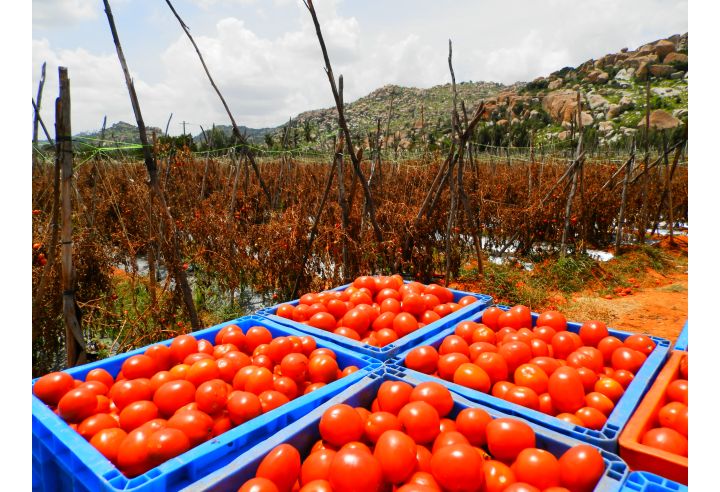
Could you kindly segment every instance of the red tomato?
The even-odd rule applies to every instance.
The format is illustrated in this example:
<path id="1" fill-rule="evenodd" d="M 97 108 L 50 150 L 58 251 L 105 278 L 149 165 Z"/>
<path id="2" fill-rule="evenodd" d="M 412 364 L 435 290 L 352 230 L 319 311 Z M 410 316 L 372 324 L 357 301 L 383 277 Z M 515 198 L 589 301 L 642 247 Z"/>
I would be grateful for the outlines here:
<path id="1" fill-rule="evenodd" d="M 421 382 L 410 392 L 409 402 L 419 401 L 423 401 L 433 406 L 441 418 L 449 414 L 454 406 L 454 402 L 451 393 L 446 387 L 439 383 L 435 382 Z"/>
<path id="2" fill-rule="evenodd" d="M 646 357 L 643 353 L 627 347 L 620 347 L 614 351 L 611 357 L 611 364 L 614 370 L 626 370 L 634 374 L 639 370 L 646 360 Z"/>
<path id="3" fill-rule="evenodd" d="M 388 430 L 401 430 L 402 426 L 397 416 L 389 412 L 383 411 L 371 413 L 365 422 L 364 427 L 364 435 L 371 443 L 376 443 L 382 433 Z"/>
<path id="4" fill-rule="evenodd" d="M 584 391 L 587 393 L 594 391 L 594 386 L 598 379 L 598 375 L 591 370 L 585 367 L 580 367 L 576 369 L 579 376 L 583 385 Z"/>
<path id="5" fill-rule="evenodd" d="M 558 412 L 554 406 L 552 402 L 552 398 L 550 397 L 549 393 L 543 393 L 538 396 L 538 409 L 539 411 L 548 415 L 555 416 Z"/>
<path id="6" fill-rule="evenodd" d="M 431 405 L 423 401 L 410 402 L 403 406 L 398 415 L 400 421 L 407 434 L 418 443 L 422 444 L 432 442 L 439 433 L 440 418 L 436 409 Z"/>
<path id="7" fill-rule="evenodd" d="M 551 357 L 543 356 L 538 357 L 534 357 L 529 363 L 534 364 L 541 368 L 546 374 L 549 377 L 555 370 L 561 366 L 560 362 L 556 359 Z"/>
<path id="8" fill-rule="evenodd" d="M 93 381 L 97 381 L 102 383 L 108 388 L 112 387 L 114 383 L 114 379 L 109 372 L 104 369 L 100 368 L 96 368 L 89 371 L 86 376 L 85 380 L 86 382 Z M 169 355 L 169 348 L 162 346 L 167 349 Z M 154 347 L 150 347 L 146 352 L 146 355 L 148 350 Z"/>
<path id="9" fill-rule="evenodd" d="M 603 355 L 604 363 L 608 366 L 611 362 L 612 355 L 616 349 L 624 346 L 622 341 L 617 338 L 613 336 L 606 336 L 596 345 Z"/>
<path id="10" fill-rule="evenodd" d="M 462 307 L 464 307 L 472 304 L 478 301 L 479 300 L 475 296 L 467 295 L 459 299 L 458 304 Z"/>
<path id="11" fill-rule="evenodd" d="M 486 460 L 483 465 L 483 469 L 484 473 L 486 492 L 504 492 L 508 486 L 516 482 L 515 474 L 509 466 L 497 460 Z"/>
<path id="12" fill-rule="evenodd" d="M 94 392 L 87 388 L 76 388 L 65 393 L 59 401 L 57 407 L 59 416 L 67 422 L 79 423 L 94 414 L 98 403 L 97 396 Z"/>
<path id="13" fill-rule="evenodd" d="M 539 489 L 527 483 L 523 482 L 515 482 L 507 487 L 504 492 L 541 492 Z"/>
<path id="14" fill-rule="evenodd" d="M 86 440 L 90 441 L 96 433 L 104 429 L 116 428 L 119 426 L 117 420 L 108 414 L 106 413 L 100 413 L 89 416 L 78 425 L 77 432 L 83 436 Z"/>
<path id="15" fill-rule="evenodd" d="M 359 413 L 353 408 L 345 404 L 339 404 L 331 407 L 323 413 L 319 423 L 319 428 L 320 434 L 324 440 L 336 446 L 340 447 L 349 442 L 358 440 L 362 437 L 364 430 L 364 423 Z"/>
<path id="16" fill-rule="evenodd" d="M 312 452 L 305 460 L 302 464 L 301 469 L 300 483 L 304 485 L 314 480 L 327 480 L 329 477 L 330 466 L 336 454 L 336 451 L 331 449 L 326 448 Z"/>
<path id="17" fill-rule="evenodd" d="M 572 367 L 585 367 L 596 373 L 602 372 L 604 360 L 601 351 L 593 347 L 582 346 L 570 354 L 567 359 L 567 363 Z"/>
<path id="18" fill-rule="evenodd" d="M 435 295 L 439 299 L 441 303 L 448 303 L 453 302 L 454 297 L 452 292 L 447 288 L 437 284 L 431 283 L 425 289 L 424 293 L 426 294 Z M 473 302 L 477 299 L 472 296 L 466 296 L 462 299 L 468 298 L 472 298 Z"/>
<path id="19" fill-rule="evenodd" d="M 296 382 L 290 378 L 283 376 L 274 380 L 273 385 L 274 390 L 279 392 L 286 396 L 288 400 L 292 400 L 298 396 L 299 392 L 298 386 Z"/>
<path id="20" fill-rule="evenodd" d="M 551 343 L 552 339 L 557 332 L 553 328 L 548 326 L 537 325 L 533 328 L 533 332 L 536 337 L 543 341 L 547 344 Z"/>
<path id="21" fill-rule="evenodd" d="M 518 385 L 527 387 L 531 389 L 537 394 L 541 394 L 547 391 L 549 377 L 540 366 L 532 363 L 527 363 L 519 366 L 514 373 L 514 383 Z"/>
<path id="22" fill-rule="evenodd" d="M 559 459 L 560 471 L 560 484 L 569 489 L 575 491 L 589 491 L 594 489 L 596 484 L 605 471 L 605 464 L 601 454 L 595 447 L 589 445 L 581 444 L 568 449 Z"/>
<path id="23" fill-rule="evenodd" d="M 620 383 L 623 388 L 627 390 L 627 388 L 634 378 L 634 376 L 631 372 L 626 370 L 621 369 L 614 372 L 609 376 L 613 379 Z"/>
<path id="24" fill-rule="evenodd" d="M 574 413 L 585 405 L 585 390 L 581 379 L 576 369 L 570 367 L 564 366 L 557 369 L 550 377 L 548 383 L 548 392 L 552 399 L 553 404 L 559 411 L 563 412 Z"/>
<path id="25" fill-rule="evenodd" d="M 417 320 L 411 313 L 405 312 L 400 312 L 393 320 L 393 329 L 398 335 L 401 339 L 404 336 L 417 330 L 419 327 Z"/>
<path id="26" fill-rule="evenodd" d="M 595 391 L 603 394 L 609 398 L 615 403 L 621 398 L 624 393 L 622 385 L 616 381 L 608 377 L 602 377 L 597 380 L 594 389 Z"/>
<path id="27" fill-rule="evenodd" d="M 473 343 L 473 332 L 482 325 L 472 321 L 463 321 L 458 323 L 455 329 L 454 334 L 464 339 L 467 344 Z"/>
<path id="28" fill-rule="evenodd" d="M 248 352 L 252 353 L 256 347 L 262 344 L 269 344 L 272 340 L 272 334 L 268 329 L 262 326 L 253 326 L 248 329 L 245 335 L 245 345 Z"/>
<path id="29" fill-rule="evenodd" d="M 251 349 L 247 346 L 246 337 L 241 328 L 236 325 L 231 325 L 227 327 L 227 331 L 223 335 L 220 340 L 220 345 L 225 345 L 229 344 L 235 346 L 239 351 L 243 351 L 247 350 L 248 352 L 252 353 L 253 349 Z"/>
<path id="30" fill-rule="evenodd" d="M 371 454 L 365 451 L 351 448 L 343 448 L 335 454 L 329 469 L 329 481 L 333 491 L 339 492 L 364 491 L 372 492 L 380 490 L 382 482 L 382 469 L 380 464 L 376 458 Z"/>
<path id="31" fill-rule="evenodd" d="M 528 344 L 520 341 L 512 341 L 507 343 L 503 343 L 498 349 L 498 353 L 504 358 L 507 363 L 509 373 L 514 373 L 519 366 L 530 361 L 533 357 L 531 348 Z"/>
<path id="32" fill-rule="evenodd" d="M 116 464 L 117 462 L 117 455 L 120 444 L 124 441 L 128 434 L 119 427 L 100 429 L 90 440 L 90 444 L 94 447 L 107 459 Z"/>
<path id="33" fill-rule="evenodd" d="M 157 465 L 162 463 L 189 450 L 190 448 L 190 441 L 183 431 L 173 428 L 163 428 L 151 434 L 147 440 L 147 448 L 148 456 L 153 465 Z"/>
<path id="34" fill-rule="evenodd" d="M 255 394 L 243 391 L 233 391 L 228 397 L 226 405 L 229 417 L 233 424 L 239 425 L 258 416 L 262 413 L 262 406 L 259 398 Z"/>
<path id="35" fill-rule="evenodd" d="M 385 411 L 397 415 L 405 404 L 409 402 L 414 388 L 410 384 L 399 381 L 384 381 L 379 388 L 377 394 L 378 405 L 381 411 Z"/>
<path id="36" fill-rule="evenodd" d="M 142 474 L 149 470 L 153 465 L 150 459 L 147 444 L 149 437 L 153 432 L 145 428 L 138 428 L 128 434 L 126 438 L 120 443 L 117 453 L 117 465 L 126 476 L 133 477 Z"/>
<path id="37" fill-rule="evenodd" d="M 335 358 L 325 354 L 320 354 L 315 356 L 310 357 L 308 365 L 308 372 L 309 380 L 313 383 L 329 383 L 336 380 L 339 368 Z"/>
<path id="38" fill-rule="evenodd" d="M 658 414 L 658 419 L 660 426 L 670 428 L 678 432 L 687 438 L 688 436 L 688 407 L 682 403 L 676 401 L 665 404 L 660 410 Z"/>
<path id="39" fill-rule="evenodd" d="M 277 408 L 290 401 L 288 397 L 284 394 L 278 391 L 274 390 L 267 390 L 262 392 L 258 395 L 263 413 L 266 413 Z"/>
<path id="40" fill-rule="evenodd" d="M 512 467 L 517 481 L 527 483 L 541 489 L 557 485 L 559 484 L 560 472 L 560 466 L 557 458 L 549 452 L 541 449 L 533 448 L 526 448 L 519 453 Z"/>
<path id="41" fill-rule="evenodd" d="M 290 304 L 281 304 L 276 311 L 275 315 L 288 319 L 292 319 L 293 312 L 295 308 Z"/>
<path id="42" fill-rule="evenodd" d="M 537 393 L 530 388 L 518 385 L 514 385 L 510 390 L 506 392 L 504 399 L 509 402 L 513 403 L 535 410 L 539 410 L 539 398 Z"/>
<path id="43" fill-rule="evenodd" d="M 654 341 L 648 336 L 640 334 L 634 334 L 627 337 L 623 342 L 625 346 L 638 351 L 642 353 L 646 356 L 649 356 L 654 349 L 656 345 Z"/>
<path id="44" fill-rule="evenodd" d="M 153 397 L 153 401 L 161 414 L 167 417 L 171 416 L 181 407 L 194 401 L 196 389 L 194 385 L 188 381 L 184 380 L 175 380 L 164 383 L 156 390 Z"/>
<path id="45" fill-rule="evenodd" d="M 581 326 L 578 333 L 584 345 L 600 348 L 598 346 L 602 339 L 609 336 L 609 332 L 606 325 L 602 321 L 593 320 L 584 322 Z"/>
<path id="46" fill-rule="evenodd" d="M 509 372 L 508 365 L 503 356 L 495 352 L 483 352 L 475 359 L 474 364 L 486 372 L 489 377 L 492 384 L 502 381 L 507 380 L 509 376 Z"/>
<path id="47" fill-rule="evenodd" d="M 198 387 L 195 393 L 195 399 L 199 410 L 211 415 L 215 414 L 220 411 L 224 410 L 227 402 L 228 392 L 227 383 L 220 379 L 214 379 L 203 383 Z"/>
<path id="48" fill-rule="evenodd" d="M 607 418 L 613 410 L 615 405 L 612 400 L 602 393 L 594 391 L 586 394 L 585 398 L 586 406 L 594 408 L 602 412 Z"/>
<path id="49" fill-rule="evenodd" d="M 440 448 L 433 456 L 431 460 L 432 475 L 443 489 L 449 491 L 478 491 L 482 488 L 485 477 L 483 467 L 484 460 L 475 448 L 467 444 L 455 444 Z"/>
<path id="50" fill-rule="evenodd" d="M 464 435 L 473 446 L 483 446 L 486 442 L 486 428 L 489 422 L 492 421 L 492 417 L 484 410 L 479 408 L 466 408 L 457 413 L 456 424 L 457 431 Z"/>
<path id="51" fill-rule="evenodd" d="M 486 371 L 477 365 L 472 363 L 462 363 L 456 370 L 453 376 L 453 382 L 472 389 L 486 393 L 489 392 L 492 384 L 490 377 Z"/>
<path id="52" fill-rule="evenodd" d="M 608 419 L 603 412 L 593 407 L 586 406 L 580 409 L 574 414 L 583 422 L 583 426 L 591 429 L 598 430 L 602 429 Z"/>
<path id="53" fill-rule="evenodd" d="M 197 352 L 198 342 L 192 335 L 180 335 L 173 339 L 170 345 L 170 357 L 173 365 L 180 363 L 189 355 Z"/>
<path id="54" fill-rule="evenodd" d="M 141 425 L 158 417 L 159 413 L 158 407 L 151 401 L 143 400 L 129 404 L 120 412 L 119 419 L 120 427 L 128 433 Z"/>
<path id="55" fill-rule="evenodd" d="M 66 393 L 75 388 L 73 377 L 66 373 L 62 372 L 52 372 L 38 379 L 33 386 L 33 394 L 46 404 L 52 406 L 56 406 L 61 399 Z"/>
<path id="56" fill-rule="evenodd" d="M 184 432 L 190 441 L 191 448 L 206 441 L 212 437 L 212 431 L 214 422 L 210 416 L 204 412 L 196 410 L 187 410 L 189 411 L 179 412 L 168 419 L 167 424 L 168 428 L 175 428 Z"/>
<path id="57" fill-rule="evenodd" d="M 573 352 L 582 346 L 582 341 L 578 335 L 572 332 L 563 331 L 561 332 L 557 332 L 552 338 L 551 343 L 553 350 L 553 357 L 560 359 L 566 359 Z"/>
<path id="58" fill-rule="evenodd" d="M 683 379 L 677 379 L 669 384 L 666 390 L 667 396 L 671 401 L 685 403 L 683 404 L 688 405 L 688 401 L 689 385 L 687 380 Z"/>
<path id="59" fill-rule="evenodd" d="M 417 460 L 416 455 L 417 451 L 415 442 L 406 434 L 398 430 L 386 430 L 378 439 L 373 453 L 380 465 L 385 480 L 392 483 L 400 483 L 406 480 L 413 472 L 417 464 Z"/>
<path id="60" fill-rule="evenodd" d="M 272 449 L 263 459 L 257 469 L 256 477 L 266 478 L 274 483 L 280 492 L 290 492 L 293 486 L 300 476 L 301 466 L 301 460 L 300 455 L 296 448 L 288 444 L 281 444 Z"/>
<path id="61" fill-rule="evenodd" d="M 452 380 L 457 369 L 461 364 L 470 362 L 468 356 L 458 353 L 453 353 L 440 356 L 438 362 L 438 376 L 446 380 Z"/>
<path id="62" fill-rule="evenodd" d="M 677 431 L 673 429 L 664 427 L 660 427 L 649 430 L 645 433 L 641 441 L 642 444 L 678 455 L 688 457 L 688 442 L 687 438 Z"/>
<path id="63" fill-rule="evenodd" d="M 440 423 L 440 431 L 441 433 L 446 432 L 457 431 L 457 427 L 455 421 L 449 418 L 441 418 Z"/>
<path id="64" fill-rule="evenodd" d="M 469 346 L 467 342 L 460 336 L 456 335 L 448 335 L 442 342 L 439 347 L 438 351 L 440 355 L 444 355 L 452 353 L 461 353 L 465 355 L 469 355 Z"/>
<path id="65" fill-rule="evenodd" d="M 686 354 L 681 358 L 680 365 L 680 374 L 682 378 L 688 380 L 689 378 L 689 364 L 688 355 Z"/>
<path id="66" fill-rule="evenodd" d="M 532 315 L 531 310 L 527 307 L 523 305 L 514 305 L 509 311 L 515 318 L 517 326 L 513 326 L 517 329 L 525 327 L 526 328 L 532 328 Z"/>
<path id="67" fill-rule="evenodd" d="M 405 366 L 410 369 L 418 371 L 427 374 L 431 374 L 437 370 L 439 357 L 437 350 L 433 347 L 428 345 L 416 347 L 409 352 L 405 361 Z"/>
<path id="68" fill-rule="evenodd" d="M 191 365 L 186 376 L 186 380 L 197 387 L 204 382 L 214 379 L 219 379 L 220 374 L 217 363 L 214 359 L 211 358 L 199 360 Z"/>
<path id="69" fill-rule="evenodd" d="M 552 328 L 556 331 L 565 331 L 567 328 L 567 321 L 564 315 L 557 311 L 549 310 L 551 311 L 545 311 L 538 315 L 536 322 L 536 326 L 548 326 Z"/>
<path id="70" fill-rule="evenodd" d="M 522 450 L 526 448 L 534 448 L 536 445 L 536 440 L 535 433 L 529 425 L 519 420 L 511 418 L 497 418 L 486 425 L 488 450 L 493 457 L 500 460 L 508 462 L 513 461 Z"/>
<path id="71" fill-rule="evenodd" d="M 477 342 L 486 342 L 494 345 L 497 341 L 495 332 L 487 326 L 480 323 L 473 332 L 471 341 L 474 343 Z"/>
<path id="72" fill-rule="evenodd" d="M 491 306 L 484 310 L 482 317 L 482 323 L 491 328 L 494 332 L 501 328 L 498 324 L 498 318 L 504 311 L 496 306 Z"/>
<path id="73" fill-rule="evenodd" d="M 244 483 L 238 490 L 238 492 L 279 492 L 279 490 L 275 484 L 271 481 L 267 479 L 263 478 L 258 478 L 256 477 Z"/>
<path id="74" fill-rule="evenodd" d="M 516 385 L 507 381 L 499 381 L 493 385 L 491 392 L 492 395 L 498 398 L 504 399 L 506 394 Z"/>

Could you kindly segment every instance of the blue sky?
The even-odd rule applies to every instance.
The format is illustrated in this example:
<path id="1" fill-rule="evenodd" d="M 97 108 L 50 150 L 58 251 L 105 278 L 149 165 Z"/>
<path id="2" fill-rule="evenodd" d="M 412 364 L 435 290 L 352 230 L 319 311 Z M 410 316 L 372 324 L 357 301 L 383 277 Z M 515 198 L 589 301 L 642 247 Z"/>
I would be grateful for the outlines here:
<path id="1" fill-rule="evenodd" d="M 687 1 L 669 0 L 602 1 L 550 0 L 545 2 L 505 0 L 439 2 L 435 0 L 316 0 L 316 6 L 336 74 L 344 74 L 346 101 L 350 101 L 388 83 L 424 87 L 448 82 L 447 40 L 452 37 L 457 80 L 483 80 L 510 83 L 529 80 L 567 65 L 577 65 L 588 59 L 688 30 Z M 239 123 L 254 127 L 279 125 L 301 111 L 333 105 L 322 62 L 322 58 L 309 15 L 300 0 L 176 0 L 172 3 L 188 24 L 218 84 Z M 45 102 L 57 92 L 57 66 L 67 66 L 73 86 L 73 131 L 97 130 L 106 114 L 109 122 L 134 120 L 101 0 L 32 0 L 32 95 L 36 92 L 42 61 L 48 62 Z M 135 81 L 146 124 L 163 127 L 171 111 L 174 115 L 170 133 L 182 132 L 182 120 L 192 123 L 190 131 L 198 133 L 200 124 L 228 123 L 221 104 L 208 83 L 195 52 L 164 1 L 114 0 L 111 5 L 125 54 Z M 51 105 L 43 104 L 42 116 L 49 122 L 52 116 Z"/>

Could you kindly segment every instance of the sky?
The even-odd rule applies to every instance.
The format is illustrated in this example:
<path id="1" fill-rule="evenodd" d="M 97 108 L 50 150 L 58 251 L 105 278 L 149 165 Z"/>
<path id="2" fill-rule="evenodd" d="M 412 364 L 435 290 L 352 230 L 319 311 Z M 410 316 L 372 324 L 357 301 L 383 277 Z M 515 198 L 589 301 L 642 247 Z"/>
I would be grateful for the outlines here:
<path id="1" fill-rule="evenodd" d="M 633 49 L 647 42 L 688 31 L 688 0 L 549 0 L 545 1 L 329 0 L 314 1 L 336 76 L 343 73 L 347 103 L 389 83 L 424 88 L 451 81 L 447 65 L 448 38 L 453 40 L 453 64 L 457 81 L 490 81 L 508 84 L 532 79 L 627 47 Z M 302 111 L 333 106 L 333 101 L 311 17 L 301 0 L 173 0 L 173 4 L 195 38 L 213 76 L 239 124 L 257 128 L 278 126 Z M 58 66 L 67 66 L 71 83 L 73 133 L 98 130 L 107 115 L 108 125 L 121 120 L 135 124 L 128 94 L 101 0 L 32 0 L 32 97 L 36 96 L 42 62 L 48 62 L 41 116 L 45 122 L 53 122 Z M 196 134 L 214 124 L 230 123 L 220 101 L 211 87 L 193 47 L 164 0 L 110 0 L 121 44 L 133 77 L 145 124 L 164 128 L 172 112 L 169 134 L 181 134 L 184 120 L 188 132 Z"/>

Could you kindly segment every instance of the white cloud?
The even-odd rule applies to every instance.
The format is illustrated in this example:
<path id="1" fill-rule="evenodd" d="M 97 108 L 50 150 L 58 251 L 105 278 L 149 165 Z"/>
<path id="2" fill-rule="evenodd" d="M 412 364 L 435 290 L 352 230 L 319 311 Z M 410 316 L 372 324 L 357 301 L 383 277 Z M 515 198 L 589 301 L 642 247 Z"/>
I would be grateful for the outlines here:
<path id="1" fill-rule="evenodd" d="M 56 27 L 72 25 L 79 22 L 96 18 L 100 10 L 100 3 L 96 0 L 33 0 L 32 5 L 33 28 L 39 28 Z"/>

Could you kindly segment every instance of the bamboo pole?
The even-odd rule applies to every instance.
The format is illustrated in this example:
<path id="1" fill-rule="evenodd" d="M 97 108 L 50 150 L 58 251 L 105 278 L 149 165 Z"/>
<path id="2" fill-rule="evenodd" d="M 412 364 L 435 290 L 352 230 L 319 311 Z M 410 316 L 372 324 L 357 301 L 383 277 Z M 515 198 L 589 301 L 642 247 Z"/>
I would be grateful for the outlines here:
<path id="1" fill-rule="evenodd" d="M 116 29 L 112 13 L 108 0 L 103 0 L 113 39 L 125 79 L 134 113 L 137 123 L 143 150 L 144 159 L 149 178 L 148 184 L 150 188 L 150 192 L 159 200 L 161 209 L 168 224 L 170 240 L 172 241 L 172 246 L 168 245 L 165 258 L 169 268 L 176 280 L 193 329 L 197 330 L 201 328 L 199 319 L 194 303 L 191 289 L 184 271 L 181 267 L 180 262 L 181 255 L 179 246 L 178 235 L 174 219 L 167 204 L 163 191 L 160 187 L 157 177 L 157 165 L 148 143 L 146 131 L 137 97 Z"/>
<path id="2" fill-rule="evenodd" d="M 57 158 L 60 164 L 62 179 L 61 191 L 62 199 L 62 230 L 61 234 L 62 254 L 62 282 L 63 316 L 65 328 L 67 367 L 73 367 L 86 362 L 86 347 L 80 323 L 81 313 L 75 298 L 76 275 L 72 260 L 72 210 L 71 201 L 73 166 L 73 152 L 72 148 L 70 84 L 66 67 L 58 67 L 60 91 L 59 96 L 56 100 L 56 138 Z"/>

